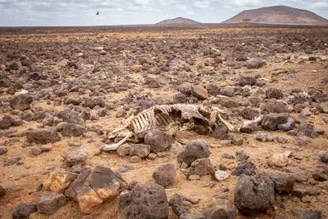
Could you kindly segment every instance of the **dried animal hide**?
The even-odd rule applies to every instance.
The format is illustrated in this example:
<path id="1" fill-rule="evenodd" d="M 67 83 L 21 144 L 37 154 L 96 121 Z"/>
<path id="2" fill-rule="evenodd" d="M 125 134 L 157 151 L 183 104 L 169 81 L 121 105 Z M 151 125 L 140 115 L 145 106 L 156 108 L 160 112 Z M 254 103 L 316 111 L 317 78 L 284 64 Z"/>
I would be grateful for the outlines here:
<path id="1" fill-rule="evenodd" d="M 174 105 L 160 105 L 154 106 L 141 112 L 135 116 L 132 116 L 123 122 L 122 126 L 119 127 L 108 134 L 106 138 L 113 139 L 119 136 L 125 136 L 122 140 L 116 143 L 102 146 L 99 150 L 106 151 L 110 151 L 115 150 L 133 136 L 137 139 L 143 137 L 148 130 L 156 128 L 165 128 L 169 127 L 173 123 L 179 123 L 180 126 L 188 122 L 192 122 L 195 124 L 200 124 L 206 127 L 210 130 L 214 130 L 218 124 L 222 123 L 227 126 L 229 130 L 234 131 L 236 130 L 234 126 L 226 121 L 221 117 L 220 113 L 224 113 L 221 109 L 214 107 L 205 107 L 201 105 L 185 104 L 178 104 Z"/>

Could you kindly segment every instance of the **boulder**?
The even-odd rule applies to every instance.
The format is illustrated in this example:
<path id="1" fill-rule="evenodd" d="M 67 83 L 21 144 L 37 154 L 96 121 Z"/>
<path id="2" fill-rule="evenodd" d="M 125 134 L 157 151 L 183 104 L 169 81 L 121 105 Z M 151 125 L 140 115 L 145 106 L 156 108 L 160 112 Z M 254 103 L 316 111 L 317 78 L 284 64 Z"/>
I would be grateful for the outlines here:
<path id="1" fill-rule="evenodd" d="M 288 116 L 288 114 L 269 114 L 267 115 L 266 115 L 262 118 L 261 125 L 263 129 L 275 131 L 275 130 L 279 130 L 288 131 L 294 128 L 295 126 L 295 122 L 293 118 Z"/>
<path id="2" fill-rule="evenodd" d="M 0 129 L 6 129 L 12 126 L 13 126 L 14 122 L 14 120 L 11 116 L 7 115 L 0 115 Z"/>
<path id="3" fill-rule="evenodd" d="M 165 132 L 158 130 L 155 129 L 153 130 L 148 131 L 144 138 L 144 140 L 145 144 L 150 145 L 151 151 L 156 153 L 165 151 L 166 150 L 170 147 L 173 142 L 173 140 L 172 136 Z"/>
<path id="4" fill-rule="evenodd" d="M 251 86 L 255 85 L 257 80 L 256 79 L 255 77 L 249 76 L 242 76 L 240 77 L 239 78 L 237 84 L 237 85 L 242 86 Z"/>
<path id="5" fill-rule="evenodd" d="M 246 66 L 249 69 L 257 69 L 262 67 L 265 63 L 264 61 L 258 58 L 252 58 L 248 60 L 247 59 Z"/>
<path id="6" fill-rule="evenodd" d="M 264 111 L 268 113 L 287 113 L 288 111 L 288 105 L 285 101 L 272 99 L 267 102 L 260 105 L 260 108 Z"/>
<path id="7" fill-rule="evenodd" d="M 265 91 L 265 95 L 267 99 L 282 99 L 283 97 L 283 93 L 281 89 L 274 88 L 270 88 Z"/>
<path id="8" fill-rule="evenodd" d="M 64 111 L 60 111 L 57 116 L 58 116 L 58 118 L 62 119 L 63 122 L 79 124 L 82 124 L 83 122 L 82 118 L 79 115 L 79 114 L 73 111 L 70 111 L 66 110 Z"/>
<path id="9" fill-rule="evenodd" d="M 206 219 L 232 219 L 236 218 L 238 211 L 234 205 L 227 200 L 223 199 L 218 199 L 220 200 L 216 200 L 214 204 L 213 204 L 208 208 L 204 210 L 204 214 Z"/>
<path id="10" fill-rule="evenodd" d="M 92 109 L 96 106 L 103 107 L 105 107 L 105 103 L 103 99 L 99 97 L 88 97 L 84 99 L 83 107 L 84 105 L 84 107 L 88 107 Z"/>
<path id="11" fill-rule="evenodd" d="M 131 190 L 121 194 L 119 198 L 118 211 L 120 219 L 146 219 L 144 218 L 168 219 L 169 211 L 168 201 L 165 190 L 163 187 L 157 184 L 147 184 L 137 183 Z"/>
<path id="12" fill-rule="evenodd" d="M 82 163 L 87 159 L 88 155 L 88 151 L 86 149 L 78 147 L 71 147 L 67 149 L 62 156 L 64 159 L 64 161 L 67 165 L 72 166 L 79 163 Z"/>
<path id="13" fill-rule="evenodd" d="M 246 119 L 251 120 L 253 120 L 260 115 L 260 112 L 257 110 L 249 108 L 244 108 L 241 112 L 241 116 Z"/>
<path id="14" fill-rule="evenodd" d="M 38 213 L 47 215 L 51 215 L 56 212 L 56 211 L 67 203 L 67 201 L 66 197 L 62 194 L 57 193 L 53 192 L 44 192 L 41 196 L 39 200 L 37 205 L 37 209 Z"/>
<path id="15" fill-rule="evenodd" d="M 10 105 L 13 109 L 17 109 L 23 111 L 31 108 L 31 104 L 33 100 L 33 98 L 28 94 L 20 94 L 14 97 L 14 98 L 10 100 Z"/>
<path id="16" fill-rule="evenodd" d="M 274 187 L 274 183 L 267 175 L 263 174 L 253 176 L 241 175 L 238 179 L 238 181 L 235 187 L 234 194 L 234 204 L 242 213 L 247 214 L 251 214 L 255 213 L 264 212 L 272 207 L 275 201 Z"/>
<path id="17" fill-rule="evenodd" d="M 158 167 L 155 171 L 152 176 L 156 183 L 164 187 L 165 188 L 174 183 L 177 175 L 175 165 L 173 164 L 167 163 L 169 164 L 164 164 Z"/>
<path id="18" fill-rule="evenodd" d="M 56 128 L 57 132 L 60 132 L 63 136 L 70 137 L 74 136 L 75 137 L 81 136 L 86 130 L 84 126 L 74 123 L 73 123 L 62 122 L 58 124 Z"/>
<path id="19" fill-rule="evenodd" d="M 12 213 L 12 219 L 20 219 L 29 218 L 30 214 L 31 214 L 37 211 L 37 205 L 35 204 L 26 203 L 22 203 L 15 207 L 15 208 Z"/>
<path id="20" fill-rule="evenodd" d="M 193 140 L 188 143 L 184 151 L 183 150 L 180 154 L 179 153 L 177 158 L 179 163 L 185 162 L 186 163 L 189 165 L 190 165 L 196 160 L 202 158 L 208 158 L 210 154 L 209 149 L 208 151 L 208 146 L 206 142 L 201 140 Z"/>
<path id="21" fill-rule="evenodd" d="M 65 195 L 70 198 L 78 202 L 80 210 L 83 214 L 90 214 L 100 207 L 101 204 L 107 200 L 112 201 L 122 192 L 126 185 L 126 183 L 119 174 L 115 173 L 110 169 L 105 167 L 100 166 L 96 166 L 93 170 L 88 169 L 79 174 L 78 176 L 67 190 L 66 189 Z"/>
<path id="22" fill-rule="evenodd" d="M 190 167 L 188 172 L 188 176 L 193 175 L 203 176 L 208 175 L 213 175 L 215 171 L 215 170 L 209 158 L 201 158 L 203 159 L 198 159 L 193 162 Z"/>
<path id="23" fill-rule="evenodd" d="M 207 99 L 208 97 L 208 92 L 203 86 L 199 85 L 193 85 L 191 91 L 192 95 L 196 97 L 201 100 Z"/>
<path id="24" fill-rule="evenodd" d="M 256 168 L 255 164 L 250 161 L 246 160 L 240 162 L 232 173 L 232 175 L 239 176 L 243 174 L 251 176 L 256 174 Z"/>
<path id="25" fill-rule="evenodd" d="M 32 143 L 36 143 L 43 144 L 52 143 L 60 141 L 60 138 L 55 129 L 51 128 L 47 128 L 45 129 L 41 129 L 29 130 L 26 132 L 27 140 L 28 142 Z"/>

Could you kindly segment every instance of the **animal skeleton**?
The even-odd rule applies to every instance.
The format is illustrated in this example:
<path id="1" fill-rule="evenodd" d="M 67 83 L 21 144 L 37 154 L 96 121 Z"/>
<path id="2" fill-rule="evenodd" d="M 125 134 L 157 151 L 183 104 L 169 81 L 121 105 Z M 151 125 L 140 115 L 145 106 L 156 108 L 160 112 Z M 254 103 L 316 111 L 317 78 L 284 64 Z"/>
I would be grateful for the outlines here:
<path id="1" fill-rule="evenodd" d="M 220 113 L 224 113 L 224 111 L 219 108 L 215 107 L 206 107 L 201 105 L 185 104 L 176 104 L 174 105 L 160 105 L 154 106 L 141 112 L 135 116 L 133 115 L 123 122 L 122 125 L 111 132 L 106 134 L 106 138 L 113 139 L 119 136 L 125 136 L 123 139 L 116 143 L 102 146 L 100 148 L 101 151 L 110 151 L 117 150 L 118 147 L 126 142 L 130 138 L 133 136 L 137 139 L 144 136 L 147 131 L 151 129 L 158 128 L 165 128 L 169 127 L 172 123 L 177 122 L 181 125 L 187 122 L 193 122 L 199 124 L 203 124 L 211 130 L 213 130 L 217 127 L 220 122 L 224 124 L 231 132 L 236 130 L 234 126 L 226 121 L 221 117 Z"/>

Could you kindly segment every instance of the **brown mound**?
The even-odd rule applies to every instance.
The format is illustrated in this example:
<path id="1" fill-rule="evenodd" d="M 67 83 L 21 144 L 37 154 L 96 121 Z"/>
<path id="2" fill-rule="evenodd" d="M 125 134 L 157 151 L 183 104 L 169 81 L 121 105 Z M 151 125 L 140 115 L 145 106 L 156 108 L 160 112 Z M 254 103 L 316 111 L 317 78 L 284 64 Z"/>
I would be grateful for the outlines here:
<path id="1" fill-rule="evenodd" d="M 242 12 L 222 23 L 241 23 L 245 22 L 252 23 L 268 24 L 285 25 L 313 25 L 315 26 L 328 25 L 328 20 L 312 12 L 307 10 L 303 10 L 285 6 L 275 6 L 271 7 L 267 7 L 256 9 L 242 11 Z"/>
<path id="2" fill-rule="evenodd" d="M 186 26 L 190 26 L 201 25 L 201 23 L 190 19 L 181 17 L 176 17 L 178 18 L 171 19 L 167 19 L 157 23 L 154 25 L 168 26 L 172 26 L 176 25 L 181 26 L 181 25 Z"/>

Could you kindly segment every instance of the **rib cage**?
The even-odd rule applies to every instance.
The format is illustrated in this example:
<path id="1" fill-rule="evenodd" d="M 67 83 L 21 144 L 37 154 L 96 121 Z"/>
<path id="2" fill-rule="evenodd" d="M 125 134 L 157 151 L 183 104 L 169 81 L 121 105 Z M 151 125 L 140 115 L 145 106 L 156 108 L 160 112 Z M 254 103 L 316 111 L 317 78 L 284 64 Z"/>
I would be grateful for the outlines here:
<path id="1" fill-rule="evenodd" d="M 185 121 L 189 121 L 195 119 L 206 125 L 210 127 L 216 127 L 219 121 L 220 121 L 225 125 L 232 131 L 235 127 L 221 118 L 220 114 L 221 110 L 218 108 L 206 108 L 202 105 L 184 104 L 177 104 L 173 105 L 160 105 L 154 106 L 141 112 L 135 116 L 132 116 L 123 122 L 122 126 L 116 129 L 109 133 L 109 138 L 113 139 L 123 133 L 126 135 L 119 143 L 104 146 L 100 149 L 106 151 L 111 150 L 115 150 L 122 144 L 134 135 L 136 138 L 140 133 L 144 133 L 148 130 L 162 127 L 166 127 L 173 122 L 179 122 L 180 124 Z"/>

